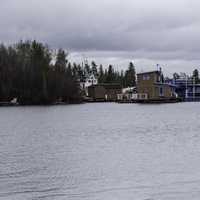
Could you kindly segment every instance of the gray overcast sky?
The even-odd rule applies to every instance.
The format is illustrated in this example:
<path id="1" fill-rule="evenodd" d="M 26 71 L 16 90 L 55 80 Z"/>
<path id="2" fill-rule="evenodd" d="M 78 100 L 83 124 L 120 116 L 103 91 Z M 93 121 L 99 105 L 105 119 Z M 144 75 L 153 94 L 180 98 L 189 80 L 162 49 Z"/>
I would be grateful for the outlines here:
<path id="1" fill-rule="evenodd" d="M 94 59 L 99 63 L 107 64 L 110 63 L 116 64 L 117 69 L 127 66 L 129 61 L 134 60 L 138 71 L 155 69 L 158 62 L 167 74 L 171 74 L 175 71 L 181 72 L 182 71 L 190 72 L 195 68 L 200 69 L 200 14 L 199 10 L 200 6 L 200 1 L 196 0 L 96 0 L 0 0 L 0 41 L 7 43 L 19 41 L 21 39 L 36 39 L 43 42 L 48 43 L 50 47 L 55 48 L 61 47 L 67 49 L 70 53 L 70 59 L 80 61 L 84 55 L 90 59 Z"/>

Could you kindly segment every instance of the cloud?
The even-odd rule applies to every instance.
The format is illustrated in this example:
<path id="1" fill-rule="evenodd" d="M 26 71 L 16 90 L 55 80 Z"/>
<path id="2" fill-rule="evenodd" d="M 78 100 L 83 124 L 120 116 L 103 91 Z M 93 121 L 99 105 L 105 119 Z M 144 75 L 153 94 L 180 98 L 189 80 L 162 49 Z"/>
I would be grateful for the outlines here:
<path id="1" fill-rule="evenodd" d="M 86 52 L 90 53 L 90 57 L 93 58 L 92 54 L 96 54 L 97 58 L 102 57 L 107 61 L 109 54 L 111 58 L 115 57 L 118 60 L 144 60 L 147 65 L 157 61 L 161 61 L 166 64 L 171 64 L 177 68 L 178 64 L 185 70 L 198 64 L 199 60 L 200 40 L 200 15 L 199 10 L 200 2 L 193 0 L 170 0 L 166 1 L 154 0 L 123 0 L 125 1 L 117 0 L 53 0 L 1 0 L 0 15 L 0 35 L 1 41 L 6 43 L 15 42 L 21 39 L 36 39 L 47 43 L 54 48 L 62 47 L 67 49 L 71 52 Z M 187 64 L 190 64 L 187 69 Z"/>

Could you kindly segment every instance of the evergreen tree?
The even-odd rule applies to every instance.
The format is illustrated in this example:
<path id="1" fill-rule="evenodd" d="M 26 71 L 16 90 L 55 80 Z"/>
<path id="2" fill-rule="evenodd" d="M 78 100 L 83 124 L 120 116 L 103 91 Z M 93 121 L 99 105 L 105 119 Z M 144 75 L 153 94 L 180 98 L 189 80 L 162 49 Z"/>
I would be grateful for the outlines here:
<path id="1" fill-rule="evenodd" d="M 132 62 L 131 63 L 130 61 L 128 70 L 126 70 L 124 80 L 125 78 L 124 83 L 124 87 L 132 87 L 136 85 L 136 77 L 135 68 Z"/>
<path id="2" fill-rule="evenodd" d="M 109 65 L 108 70 L 108 72 L 106 78 L 106 83 L 113 83 L 114 79 L 114 70 L 112 65 Z"/>
<path id="3" fill-rule="evenodd" d="M 84 71 L 85 75 L 87 76 L 91 74 L 91 69 L 88 63 L 85 63 L 85 64 L 84 68 L 85 66 Z"/>
<path id="4" fill-rule="evenodd" d="M 51 52 L 47 46 L 41 43 L 34 41 L 21 41 L 15 45 L 6 47 L 4 44 L 0 45 L 0 101 L 9 101 L 13 99 L 13 98 L 17 98 L 20 104 L 47 104 L 55 102 L 59 99 L 63 100 L 61 101 L 73 102 L 81 100 L 79 88 L 79 83 L 77 74 L 79 73 L 77 66 L 69 66 L 71 65 L 66 59 L 67 55 L 64 51 L 60 49 L 57 54 L 55 64 L 52 64 L 52 57 Z"/>
<path id="5" fill-rule="evenodd" d="M 193 78 L 195 82 L 195 83 L 199 83 L 199 72 L 196 68 L 193 72 Z"/>
<path id="6" fill-rule="evenodd" d="M 100 83 L 104 83 L 105 78 L 104 69 L 103 71 L 103 67 L 101 64 L 99 68 L 99 72 L 98 75 L 99 73 L 98 82 Z"/>
<path id="7" fill-rule="evenodd" d="M 96 78 L 98 74 L 97 66 L 95 62 L 93 61 L 91 62 L 92 70 L 91 68 L 92 73 Z"/>

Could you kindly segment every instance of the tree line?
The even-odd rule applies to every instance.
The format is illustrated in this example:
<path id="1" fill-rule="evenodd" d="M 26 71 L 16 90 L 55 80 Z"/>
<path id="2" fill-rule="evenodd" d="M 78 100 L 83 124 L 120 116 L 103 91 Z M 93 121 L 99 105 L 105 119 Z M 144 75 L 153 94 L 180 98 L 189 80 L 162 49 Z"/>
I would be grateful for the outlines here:
<path id="1" fill-rule="evenodd" d="M 52 63 L 52 53 L 48 47 L 41 43 L 34 41 L 30 41 L 22 42 L 23 41 L 11 46 L 0 45 L 0 101 L 9 101 L 16 97 L 20 104 L 47 104 L 61 100 L 65 102 L 78 102 L 81 98 L 80 94 L 79 87 L 76 77 L 69 63 L 66 58 L 67 56 L 64 50 L 59 50 L 56 56 L 55 63 Z"/>
<path id="2" fill-rule="evenodd" d="M 90 74 L 94 74 L 97 78 L 99 83 L 117 83 L 125 87 L 130 87 L 135 86 L 135 68 L 132 62 L 130 62 L 128 69 L 124 71 L 116 71 L 112 65 L 104 69 L 102 65 L 98 66 L 93 60 L 90 64 L 71 63 L 67 58 L 67 54 L 63 49 L 59 49 L 55 56 L 52 51 L 48 46 L 36 41 L 21 41 L 16 44 L 7 46 L 3 44 L 0 45 L 0 101 L 10 101 L 15 98 L 17 98 L 18 103 L 25 105 L 34 104 L 32 105 L 45 104 L 49 104 L 57 102 L 63 102 L 72 103 L 81 102 L 83 94 L 80 87 L 80 82 L 84 82 Z"/>
<path id="3" fill-rule="evenodd" d="M 122 69 L 119 73 L 119 71 L 114 69 L 113 65 L 109 65 L 108 68 L 103 68 L 103 64 L 102 66 L 100 63 L 99 68 L 93 60 L 91 63 L 91 65 L 86 64 L 84 68 L 82 69 L 83 79 L 84 80 L 88 75 L 93 74 L 98 79 L 98 83 L 114 83 L 119 84 L 123 87 L 132 87 L 136 85 L 136 73 L 134 64 L 131 61 L 129 64 L 128 69 L 124 71 Z"/>

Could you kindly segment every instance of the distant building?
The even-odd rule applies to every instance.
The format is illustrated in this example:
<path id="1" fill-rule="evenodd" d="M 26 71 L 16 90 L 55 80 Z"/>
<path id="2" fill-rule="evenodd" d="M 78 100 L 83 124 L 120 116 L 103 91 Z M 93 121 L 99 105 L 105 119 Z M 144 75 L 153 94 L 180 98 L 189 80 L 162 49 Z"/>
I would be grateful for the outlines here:
<path id="1" fill-rule="evenodd" d="M 122 92 L 122 88 L 121 85 L 117 84 L 98 84 L 96 85 L 92 85 L 88 87 L 88 95 L 92 100 L 97 101 L 116 101 L 117 99 L 117 95 L 121 93 Z"/>
<path id="2" fill-rule="evenodd" d="M 137 74 L 137 85 L 138 99 L 160 99 L 176 97 L 175 88 L 175 87 L 173 84 L 164 82 L 164 77 L 162 73 L 161 69 L 159 70 L 147 72 Z"/>
<path id="3" fill-rule="evenodd" d="M 96 78 L 94 74 L 92 74 L 88 76 L 85 81 L 85 86 L 86 88 L 92 85 L 97 85 L 98 83 L 98 79 Z"/>
<path id="4" fill-rule="evenodd" d="M 179 76 L 170 80 L 167 81 L 174 84 L 173 85 L 177 86 L 176 87 L 176 92 L 178 95 L 180 97 L 186 101 L 200 101 L 200 84 L 195 83 L 195 80 L 191 77 L 190 77 L 183 73 L 182 72 Z"/>
<path id="5" fill-rule="evenodd" d="M 122 91 L 123 94 L 133 94 L 137 93 L 137 88 L 135 87 L 126 87 L 128 88 L 123 88 Z"/>
<path id="6" fill-rule="evenodd" d="M 117 99 L 120 101 L 125 100 L 130 101 L 136 99 L 137 99 L 137 88 L 135 87 L 127 87 L 129 88 L 124 88 L 122 89 L 122 93 L 121 93 L 117 95 Z"/>
<path id="7" fill-rule="evenodd" d="M 88 96 L 88 87 L 92 86 L 93 85 L 97 85 L 98 84 L 98 80 L 97 76 L 96 78 L 94 74 L 90 74 L 88 75 L 87 75 L 85 79 L 80 84 L 83 91 L 85 92 L 86 96 Z"/>

